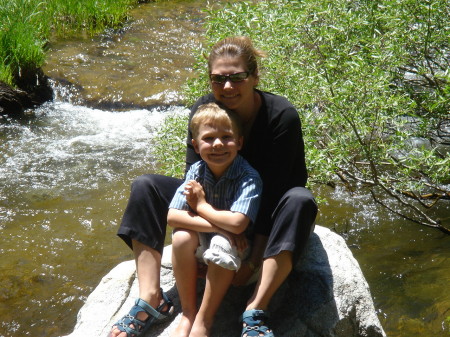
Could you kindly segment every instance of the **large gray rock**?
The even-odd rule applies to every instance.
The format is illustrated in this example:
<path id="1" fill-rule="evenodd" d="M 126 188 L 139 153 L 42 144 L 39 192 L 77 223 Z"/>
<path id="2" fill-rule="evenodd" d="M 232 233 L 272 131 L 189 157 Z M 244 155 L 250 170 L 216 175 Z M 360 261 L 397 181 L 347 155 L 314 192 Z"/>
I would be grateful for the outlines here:
<path id="1" fill-rule="evenodd" d="M 343 239 L 338 235 L 323 227 L 316 226 L 308 245 L 307 251 L 286 281 L 273 298 L 269 311 L 271 316 L 270 325 L 277 337 L 354 337 L 358 336 L 371 337 L 386 336 L 377 317 L 368 285 L 357 262 Z M 86 337 L 107 336 L 112 325 L 129 310 L 138 294 L 138 288 L 134 261 L 128 261 L 120 264 L 104 277 L 79 312 L 75 331 L 67 337 Z M 230 289 L 217 315 L 212 335 L 216 337 L 240 336 L 241 329 L 238 319 L 245 307 L 246 300 L 250 297 L 254 285 Z M 168 337 L 180 319 L 178 298 L 170 263 L 171 247 L 167 246 L 164 251 L 161 278 L 162 287 L 174 301 L 178 311 L 171 321 L 152 327 L 145 337 Z M 200 298 L 205 282 L 199 281 L 198 293 Z"/>

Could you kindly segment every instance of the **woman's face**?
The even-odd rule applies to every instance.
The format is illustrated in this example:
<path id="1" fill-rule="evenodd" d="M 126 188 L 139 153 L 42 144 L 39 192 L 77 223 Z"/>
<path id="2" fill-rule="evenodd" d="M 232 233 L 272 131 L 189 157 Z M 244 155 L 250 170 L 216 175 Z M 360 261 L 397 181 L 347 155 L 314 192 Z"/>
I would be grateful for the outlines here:
<path id="1" fill-rule="evenodd" d="M 241 109 L 246 109 L 246 107 L 254 101 L 254 88 L 258 83 L 258 78 L 251 75 L 242 81 L 234 82 L 228 79 L 225 83 L 219 83 L 211 82 L 211 86 L 215 99 L 223 104 L 228 108 L 235 111 L 239 114 Z M 240 73 L 248 71 L 244 61 L 240 58 L 222 57 L 224 58 L 219 58 L 214 61 L 211 68 L 211 74 L 226 75 Z"/>

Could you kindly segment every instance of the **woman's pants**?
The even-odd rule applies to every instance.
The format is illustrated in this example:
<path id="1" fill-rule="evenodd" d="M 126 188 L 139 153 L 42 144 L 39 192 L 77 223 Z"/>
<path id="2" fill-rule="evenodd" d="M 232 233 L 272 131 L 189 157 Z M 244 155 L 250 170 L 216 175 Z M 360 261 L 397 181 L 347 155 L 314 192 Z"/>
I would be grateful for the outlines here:
<path id="1" fill-rule="evenodd" d="M 117 234 L 132 248 L 132 238 L 158 251 L 162 254 L 166 232 L 168 207 L 178 187 L 182 184 L 183 180 L 160 175 L 151 174 L 138 177 L 132 184 L 130 198 Z M 314 222 L 317 212 L 317 206 L 310 191 L 303 187 L 294 187 L 287 191 L 280 200 L 272 215 L 273 226 L 269 236 L 264 258 L 278 255 L 281 251 L 286 250 L 293 252 L 294 265 L 306 246 L 310 234 L 314 227 Z"/>

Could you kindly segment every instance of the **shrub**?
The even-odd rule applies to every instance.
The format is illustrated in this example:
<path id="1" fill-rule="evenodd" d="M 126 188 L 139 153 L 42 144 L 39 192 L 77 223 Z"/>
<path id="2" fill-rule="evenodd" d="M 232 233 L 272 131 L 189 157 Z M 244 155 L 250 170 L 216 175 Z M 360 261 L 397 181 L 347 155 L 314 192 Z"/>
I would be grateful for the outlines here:
<path id="1" fill-rule="evenodd" d="M 179 178 L 183 178 L 185 167 L 184 159 L 185 157 L 186 142 L 188 119 L 188 114 L 171 114 L 165 118 L 165 121 L 158 128 L 153 146 L 153 151 L 158 165 L 157 170 L 166 175 Z"/>
<path id="2" fill-rule="evenodd" d="M 202 49 L 198 51 L 198 61 L 195 68 L 201 75 L 206 73 L 206 63 L 200 56 L 209 51 L 213 43 L 229 35 L 248 35 L 259 48 L 269 52 L 269 58 L 262 60 L 263 72 L 259 87 L 286 97 L 299 109 L 303 125 L 311 184 L 343 181 L 350 189 L 367 189 L 377 202 L 408 219 L 449 233 L 440 220 L 431 217 L 427 211 L 449 197 L 450 161 L 447 148 L 441 147 L 442 138 L 437 137 L 438 131 L 445 132 L 443 125 L 448 125 L 449 97 L 449 27 L 446 23 L 450 13 L 447 0 L 427 1 L 414 0 L 398 1 L 340 0 L 308 1 L 278 1 L 236 2 L 218 10 L 207 10 L 206 41 Z M 201 76 L 185 87 L 189 104 L 207 90 L 207 76 Z"/>

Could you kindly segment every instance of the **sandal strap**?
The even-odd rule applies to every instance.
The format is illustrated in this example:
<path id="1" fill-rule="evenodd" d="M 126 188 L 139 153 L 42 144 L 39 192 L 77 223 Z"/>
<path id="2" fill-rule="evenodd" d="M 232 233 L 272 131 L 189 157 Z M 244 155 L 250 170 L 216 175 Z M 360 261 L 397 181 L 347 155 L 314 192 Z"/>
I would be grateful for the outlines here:
<path id="1" fill-rule="evenodd" d="M 118 322 L 114 324 L 119 330 L 126 333 L 128 337 L 133 337 L 138 336 L 145 332 L 151 326 L 154 321 L 159 321 L 161 322 L 172 315 L 173 311 L 173 303 L 163 291 L 161 288 L 161 292 L 163 299 L 163 303 L 155 309 L 151 306 L 144 300 L 140 298 L 135 300 L 135 305 L 131 309 L 128 314 L 122 317 Z M 144 321 L 139 320 L 136 315 L 140 312 L 145 312 L 149 317 Z M 161 312 L 165 306 L 167 306 L 167 310 Z M 132 324 L 134 328 L 130 327 Z"/>
<path id="2" fill-rule="evenodd" d="M 159 318 L 160 313 L 152 307 L 145 301 L 139 298 L 137 300 L 136 298 L 135 305 L 136 305 L 142 308 L 148 315 L 153 317 L 157 319 Z"/>
<path id="3" fill-rule="evenodd" d="M 260 333 L 267 337 L 274 337 L 273 332 L 268 327 L 265 322 L 268 320 L 269 316 L 265 311 L 256 309 L 252 309 L 244 312 L 241 317 L 240 321 L 246 325 L 242 330 L 241 336 L 247 335 L 248 337 L 253 336 L 260 336 Z"/>
<path id="4" fill-rule="evenodd" d="M 140 306 L 135 305 L 131 309 L 129 313 L 121 318 L 115 325 L 121 332 L 126 332 L 127 336 L 134 337 L 132 336 L 137 336 L 142 333 L 148 321 L 143 321 L 139 320 L 136 316 L 138 312 L 143 311 Z M 134 329 L 129 325 L 134 325 Z"/>
<path id="5" fill-rule="evenodd" d="M 251 337 L 255 336 L 260 337 L 260 334 L 263 333 L 263 336 L 266 337 L 274 337 L 274 335 L 270 329 L 266 326 L 265 325 L 259 326 L 260 325 L 256 325 L 254 326 L 248 326 L 244 328 L 243 329 L 241 335 L 247 334 L 248 337 Z"/>
<path id="6" fill-rule="evenodd" d="M 153 317 L 158 320 L 164 318 L 168 316 L 171 308 L 173 306 L 173 302 L 169 299 L 165 292 L 161 289 L 161 293 L 163 298 L 163 303 L 160 305 L 155 309 L 151 306 L 145 301 L 139 298 L 136 300 L 135 304 L 143 309 L 148 315 Z M 164 312 L 160 311 L 166 306 L 168 307 L 166 311 Z"/>
<path id="7" fill-rule="evenodd" d="M 242 323 L 245 319 L 250 318 L 264 320 L 268 320 L 269 316 L 264 310 L 252 309 L 244 312 L 241 316 L 240 320 Z"/>
<path id="8" fill-rule="evenodd" d="M 159 315 L 157 319 L 161 319 L 169 317 L 173 314 L 172 313 L 171 309 L 173 306 L 174 305 L 172 301 L 162 289 L 161 287 L 161 292 L 163 299 L 163 303 L 159 306 L 156 309 L 159 314 Z M 167 310 L 163 311 L 161 310 L 166 306 L 167 306 Z"/>

